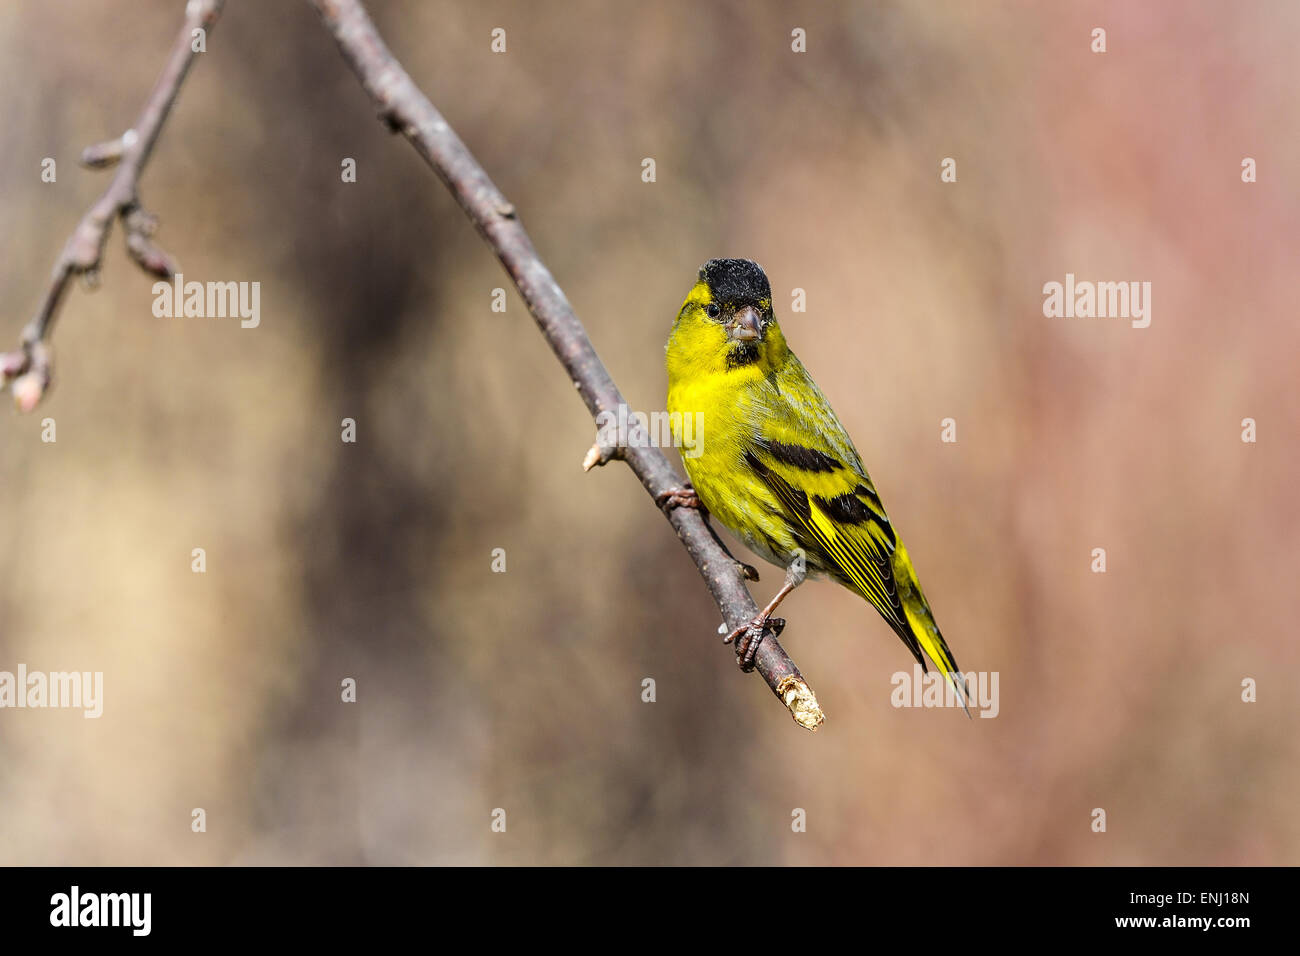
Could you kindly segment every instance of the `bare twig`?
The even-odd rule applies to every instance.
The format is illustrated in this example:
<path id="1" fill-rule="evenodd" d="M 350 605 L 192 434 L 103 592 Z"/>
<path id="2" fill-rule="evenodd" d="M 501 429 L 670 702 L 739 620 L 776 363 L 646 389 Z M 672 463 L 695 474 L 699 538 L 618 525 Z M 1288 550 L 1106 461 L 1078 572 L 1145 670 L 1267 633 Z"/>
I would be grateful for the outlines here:
<path id="1" fill-rule="evenodd" d="M 117 139 L 86 148 L 81 162 L 92 169 L 118 165 L 108 189 L 85 214 L 66 243 L 52 270 L 50 283 L 34 317 L 23 330 L 20 350 L 0 354 L 0 383 L 11 384 L 15 402 L 21 411 L 33 410 L 47 390 L 53 377 L 49 338 L 62 303 L 74 276 L 81 275 L 94 283 L 114 217 L 122 218 L 128 253 L 141 268 L 153 275 L 168 278 L 177 270 L 174 261 L 151 241 L 158 221 L 140 206 L 137 184 L 194 58 L 194 30 L 210 30 L 220 14 L 224 0 L 190 0 L 186 7 L 185 20 L 156 84 L 133 126 Z"/>
<path id="2" fill-rule="evenodd" d="M 365 10 L 357 0 L 311 0 L 378 109 L 382 120 L 392 129 L 402 132 L 448 187 L 506 269 L 546 339 L 565 368 L 593 417 L 603 412 L 615 412 L 625 401 L 588 339 L 585 330 L 520 223 L 513 205 L 506 200 L 460 139 L 387 48 Z M 702 574 L 729 628 L 741 627 L 758 613 L 736 562 L 725 553 L 696 509 L 669 509 L 667 517 Z M 824 718 L 813 693 L 774 635 L 769 634 L 760 644 L 753 664 L 800 725 L 814 731 Z M 583 464 L 587 468 L 621 456 L 653 498 L 680 487 L 680 479 L 663 454 L 655 447 L 602 448 L 598 443 Z"/>

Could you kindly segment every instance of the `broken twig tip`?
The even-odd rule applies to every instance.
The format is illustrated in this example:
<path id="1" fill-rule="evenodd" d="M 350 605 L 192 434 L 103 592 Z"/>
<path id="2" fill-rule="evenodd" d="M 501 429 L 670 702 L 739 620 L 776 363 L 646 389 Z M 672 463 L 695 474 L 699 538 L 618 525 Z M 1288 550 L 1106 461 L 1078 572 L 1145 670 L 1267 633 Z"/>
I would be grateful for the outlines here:
<path id="1" fill-rule="evenodd" d="M 582 463 L 583 472 L 588 472 L 594 467 L 603 466 L 612 460 L 623 458 L 623 450 L 618 447 L 602 446 L 597 440 L 587 452 Z"/>
<path id="2" fill-rule="evenodd" d="M 789 710 L 795 722 L 811 732 L 815 732 L 825 720 L 825 716 L 812 690 L 800 676 L 789 676 L 782 680 L 778 687 L 777 693 Z"/>

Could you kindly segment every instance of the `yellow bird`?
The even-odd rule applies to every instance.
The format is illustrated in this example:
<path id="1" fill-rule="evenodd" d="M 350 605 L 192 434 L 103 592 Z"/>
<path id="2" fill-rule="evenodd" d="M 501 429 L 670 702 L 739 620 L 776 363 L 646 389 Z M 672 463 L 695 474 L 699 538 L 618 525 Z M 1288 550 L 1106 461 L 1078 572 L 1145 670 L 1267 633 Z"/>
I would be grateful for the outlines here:
<path id="1" fill-rule="evenodd" d="M 766 630 L 778 633 L 784 622 L 771 618 L 779 603 L 808 576 L 828 576 L 871 602 L 925 670 L 927 659 L 948 676 L 964 709 L 969 691 L 924 596 L 911 561 L 850 438 L 815 382 L 789 347 L 775 318 L 769 281 L 757 263 L 744 259 L 714 259 L 705 264 L 680 310 L 667 344 L 668 410 L 678 444 L 682 446 L 681 421 L 699 422 L 699 440 L 683 458 L 692 487 L 663 497 L 664 507 L 704 507 L 754 552 L 787 571 L 783 587 L 752 622 L 726 636 L 736 642 L 742 666 L 749 666 Z"/>

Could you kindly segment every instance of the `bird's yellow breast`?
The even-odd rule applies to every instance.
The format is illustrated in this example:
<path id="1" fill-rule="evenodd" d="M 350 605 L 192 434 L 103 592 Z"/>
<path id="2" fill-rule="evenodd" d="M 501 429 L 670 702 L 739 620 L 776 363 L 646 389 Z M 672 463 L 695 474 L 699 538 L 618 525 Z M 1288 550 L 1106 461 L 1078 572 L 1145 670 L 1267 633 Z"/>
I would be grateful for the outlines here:
<path id="1" fill-rule="evenodd" d="M 797 545 L 772 491 L 744 461 L 745 450 L 754 446 L 757 424 L 761 419 L 762 388 L 753 380 L 758 370 L 738 369 L 726 373 L 704 375 L 685 381 L 670 380 L 667 405 L 676 441 L 682 446 L 684 466 L 694 488 L 708 511 L 758 555 L 782 567 L 787 565 Z M 683 446 L 679 423 L 689 416 L 697 423 L 693 449 Z"/>

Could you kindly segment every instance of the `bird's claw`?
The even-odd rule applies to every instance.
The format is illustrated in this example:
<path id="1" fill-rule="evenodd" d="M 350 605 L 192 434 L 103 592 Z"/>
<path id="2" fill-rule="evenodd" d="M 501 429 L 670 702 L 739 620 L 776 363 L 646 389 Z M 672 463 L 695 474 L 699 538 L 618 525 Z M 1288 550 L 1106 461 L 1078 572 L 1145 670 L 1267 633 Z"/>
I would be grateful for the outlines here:
<path id="1" fill-rule="evenodd" d="M 781 618 L 764 618 L 760 616 L 733 631 L 723 638 L 723 644 L 735 642 L 738 663 L 742 670 L 748 672 L 754 669 L 754 659 L 760 644 L 769 631 L 774 637 L 779 637 L 787 622 Z"/>
<path id="2" fill-rule="evenodd" d="M 688 482 L 683 489 L 672 489 L 655 496 L 655 503 L 667 514 L 679 507 L 698 509 L 703 507 L 698 495 Z"/>

